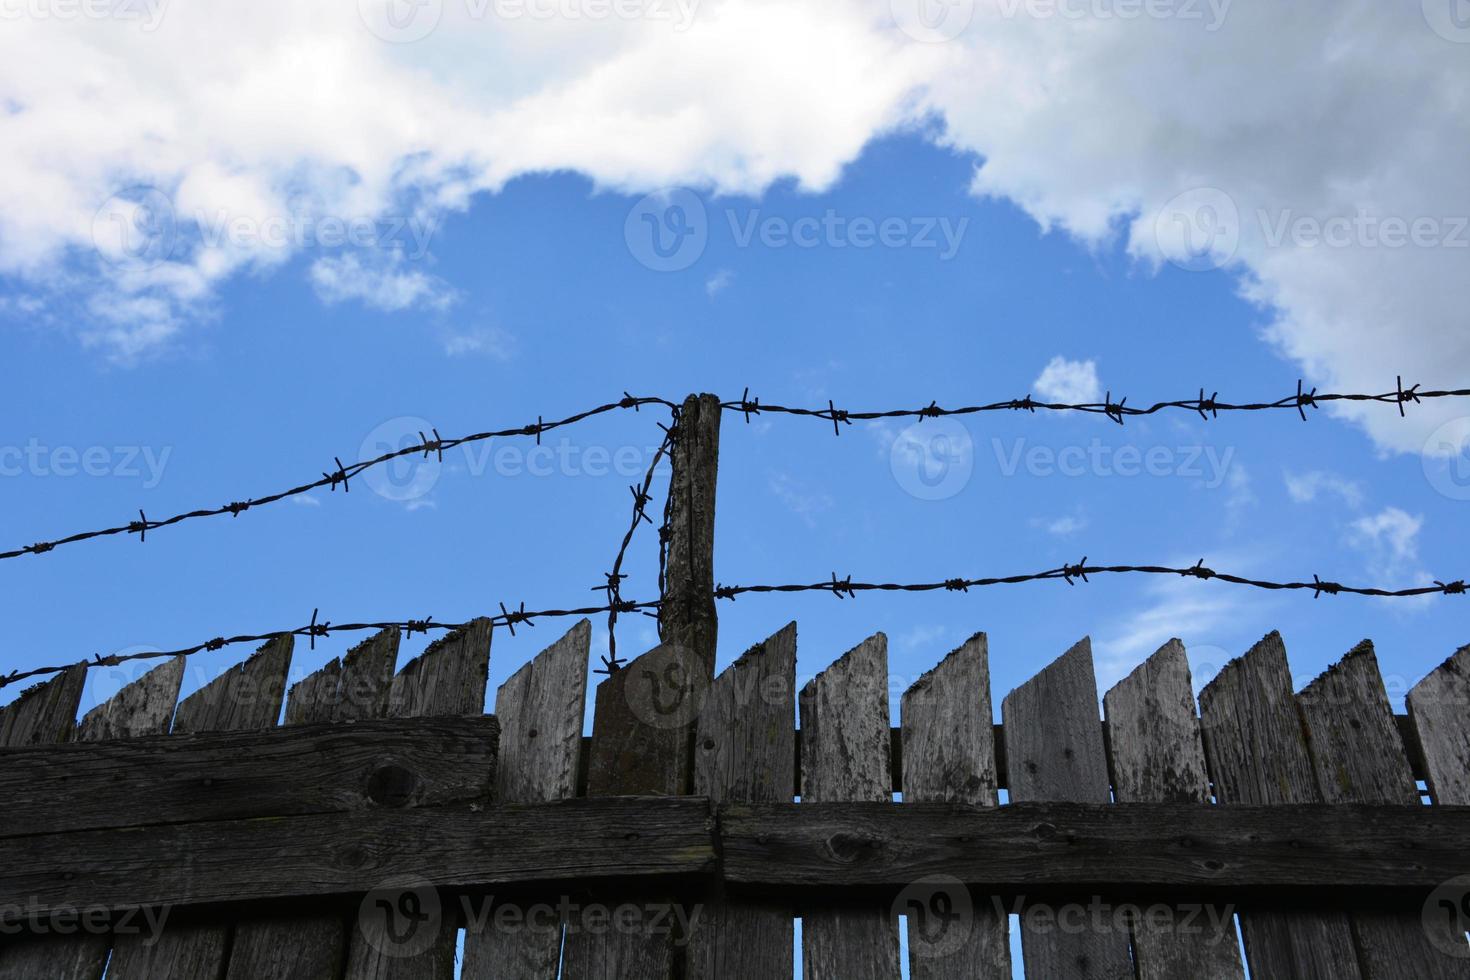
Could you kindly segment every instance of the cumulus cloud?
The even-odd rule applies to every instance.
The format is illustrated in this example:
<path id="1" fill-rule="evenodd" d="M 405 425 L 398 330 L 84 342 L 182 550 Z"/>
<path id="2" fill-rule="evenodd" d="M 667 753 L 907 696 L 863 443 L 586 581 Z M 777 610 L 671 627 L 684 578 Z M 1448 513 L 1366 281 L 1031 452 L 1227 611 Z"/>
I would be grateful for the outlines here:
<path id="1" fill-rule="evenodd" d="M 1052 359 L 1033 383 L 1033 390 L 1045 401 L 1068 403 L 1099 403 L 1104 394 L 1098 378 L 1095 361 L 1072 361 L 1058 355 Z"/>
<path id="2" fill-rule="evenodd" d="M 330 304 L 356 300 L 371 308 L 386 312 L 398 312 L 418 305 L 442 309 L 453 302 L 454 292 L 441 280 L 420 270 L 401 268 L 401 260 L 373 265 L 366 264 L 353 252 L 344 255 L 320 258 L 311 265 L 310 278 L 318 297 Z"/>
<path id="3" fill-rule="evenodd" d="M 1320 495 L 1330 494 L 1340 498 L 1342 502 L 1353 508 L 1361 506 L 1364 498 L 1363 488 L 1359 483 L 1330 472 L 1313 471 L 1299 474 L 1287 472 L 1284 476 L 1288 496 L 1296 503 L 1313 503 Z"/>
<path id="4" fill-rule="evenodd" d="M 1312 382 L 1328 388 L 1391 390 L 1395 373 L 1431 387 L 1456 387 L 1470 369 L 1468 233 L 1470 133 L 1466 34 L 1432 5 L 1353 0 L 1330 4 L 1059 4 L 1020 0 L 953 3 L 939 28 L 905 16 L 906 0 L 712 0 L 636 5 L 642 16 L 593 16 L 593 5 L 448 0 L 411 8 L 438 16 L 412 45 L 381 40 L 364 22 L 392 38 L 375 4 L 152 2 L 111 6 L 137 16 L 17 17 L 0 38 L 0 272 L 34 292 L 83 297 L 92 344 L 134 356 L 171 341 L 205 315 L 222 281 L 317 247 L 314 234 L 265 235 L 273 227 L 317 229 L 326 218 L 352 225 L 443 213 L 522 174 L 569 168 L 607 188 L 637 193 L 678 183 L 720 193 L 756 194 L 779 178 L 811 191 L 830 186 L 873 136 L 907 126 L 977 158 L 972 191 L 1015 202 L 1038 222 L 1095 249 L 1124 248 L 1145 271 L 1223 270 L 1263 312 L 1265 338 Z M 1439 403 L 1413 407 L 1408 420 L 1366 406 L 1331 408 L 1359 421 L 1385 451 L 1415 451 L 1456 409 Z M 396 303 L 402 290 L 363 300 Z"/>

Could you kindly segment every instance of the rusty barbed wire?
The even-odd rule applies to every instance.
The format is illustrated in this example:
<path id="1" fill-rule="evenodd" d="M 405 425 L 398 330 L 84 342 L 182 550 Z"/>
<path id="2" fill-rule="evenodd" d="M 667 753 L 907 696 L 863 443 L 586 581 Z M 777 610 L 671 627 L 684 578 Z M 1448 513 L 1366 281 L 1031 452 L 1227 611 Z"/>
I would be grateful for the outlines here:
<path id="1" fill-rule="evenodd" d="M 0 560 L 47 553 L 60 546 L 120 534 L 138 534 L 141 541 L 146 541 L 146 532 L 196 519 L 226 515 L 236 517 L 246 511 L 325 487 L 334 492 L 340 483 L 344 492 L 350 492 L 350 479 L 366 470 L 398 458 L 421 453 L 425 459 L 433 452 L 441 462 L 443 450 L 495 438 L 533 436 L 539 446 L 542 434 L 617 410 L 638 410 L 645 405 L 662 405 L 673 408 L 673 403 L 659 397 L 636 397 L 624 392 L 624 398 L 556 420 L 547 422 L 539 414 L 535 423 L 496 431 L 482 432 L 455 438 L 442 438 L 435 428 L 431 439 L 420 431 L 421 443 L 350 464 L 343 464 L 340 457 L 333 457 L 334 469 L 323 471 L 320 479 L 261 497 L 235 501 L 219 507 L 198 509 L 159 520 L 150 520 L 143 510 L 139 509 L 139 519 L 123 525 L 77 533 L 0 553 Z"/>
<path id="2" fill-rule="evenodd" d="M 666 454 L 672 459 L 681 408 L 674 406 L 671 410 L 671 422 L 667 427 L 660 424 L 664 437 L 649 465 L 641 486 L 629 486 L 633 499 L 632 521 L 623 538 L 610 572 L 605 573 L 606 583 L 592 590 L 605 592 L 609 603 L 608 620 L 608 654 L 601 657 L 603 668 L 594 672 L 610 675 L 620 669 L 622 661 L 616 654 L 616 625 L 621 603 L 621 583 L 627 577 L 621 570 L 625 557 L 635 533 L 642 522 L 653 523 L 645 510 L 651 501 L 651 488 L 657 467 Z M 658 579 L 659 601 L 663 600 L 665 551 L 668 536 L 669 508 L 666 496 L 663 520 L 658 529 L 660 566 Z"/>
<path id="3" fill-rule="evenodd" d="M 1220 401 L 1218 390 L 1206 398 L 1204 387 L 1195 398 L 1161 401 L 1145 407 L 1128 406 L 1126 396 L 1115 402 L 1108 390 L 1103 402 L 1071 403 L 1037 401 L 1029 395 L 990 403 L 952 408 L 942 408 L 933 400 L 923 407 L 865 411 L 840 409 L 829 399 L 827 408 L 810 408 L 763 404 L 758 397 L 752 399 L 747 387 L 739 400 L 721 402 L 723 411 L 741 414 L 748 424 L 750 417 L 768 413 L 810 417 L 831 422 L 835 434 L 840 435 L 842 425 L 850 425 L 854 422 L 909 417 L 922 419 L 1006 411 L 1028 411 L 1074 412 L 1103 415 L 1121 426 L 1126 418 L 1152 415 L 1169 410 L 1181 410 L 1196 414 L 1206 420 L 1217 418 L 1220 412 L 1295 410 L 1305 422 L 1307 408 L 1317 409 L 1324 402 L 1365 402 L 1397 405 L 1401 417 L 1405 415 L 1404 405 L 1433 399 L 1470 397 L 1470 389 L 1420 391 L 1418 383 L 1405 388 L 1400 375 L 1393 391 L 1377 394 L 1349 393 L 1320 393 L 1314 388 L 1306 390 L 1302 381 L 1298 381 L 1295 393 L 1273 401 L 1238 403 Z"/>
<path id="4" fill-rule="evenodd" d="M 834 571 L 829 580 L 805 584 L 715 586 L 713 598 L 731 600 L 750 594 L 827 592 L 840 599 L 856 598 L 859 593 L 873 591 L 914 593 L 939 591 L 966 592 L 973 588 L 1061 580 L 1070 586 L 1090 581 L 1089 576 L 1108 574 L 1148 574 L 1212 580 L 1261 589 L 1311 591 L 1314 597 L 1344 595 L 1401 598 L 1429 595 L 1465 595 L 1470 587 L 1462 580 L 1395 589 L 1346 585 L 1312 575 L 1312 581 L 1275 581 L 1250 578 L 1213 570 L 1200 561 L 1189 567 L 1150 565 L 1095 565 L 1084 556 L 1080 562 L 1038 572 L 995 577 L 953 578 L 921 583 L 887 583 L 853 582 L 851 574 L 840 579 Z M 75 664 L 41 667 L 0 677 L 0 688 L 37 676 L 59 673 L 77 665 L 109 666 L 140 659 L 161 659 L 214 651 L 233 644 L 265 641 L 285 635 L 305 636 L 311 639 L 336 633 L 397 628 L 407 633 L 463 629 L 467 623 L 437 623 L 430 617 L 421 620 L 338 624 L 318 621 L 318 611 L 314 610 L 310 624 L 296 629 L 228 637 L 220 637 L 180 650 L 94 657 Z M 661 607 L 661 600 L 636 601 L 621 600 L 601 607 L 526 611 L 523 603 L 515 610 L 500 604 L 501 614 L 489 617 L 492 627 L 505 626 L 513 633 L 516 623 L 534 626 L 537 619 L 595 615 L 615 610 L 620 613 L 643 612 Z"/>

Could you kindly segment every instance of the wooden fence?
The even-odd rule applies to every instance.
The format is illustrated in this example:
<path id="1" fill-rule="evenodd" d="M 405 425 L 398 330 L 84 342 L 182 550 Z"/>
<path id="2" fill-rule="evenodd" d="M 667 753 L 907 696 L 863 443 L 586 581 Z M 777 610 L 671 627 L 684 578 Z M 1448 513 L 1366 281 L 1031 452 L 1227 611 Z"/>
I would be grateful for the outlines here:
<path id="1" fill-rule="evenodd" d="M 183 660 L 166 662 L 77 720 L 87 667 L 73 667 L 0 711 L 0 979 L 335 978 L 677 978 L 791 978 L 797 918 L 805 978 L 899 978 L 903 928 L 912 978 L 1174 978 L 1244 978 L 1237 922 L 1252 978 L 1470 978 L 1470 646 L 1458 652 L 1409 691 L 1406 716 L 1395 717 L 1368 642 L 1297 693 L 1280 636 L 1271 633 L 1194 695 L 1184 645 L 1168 642 L 1099 701 L 1089 641 L 1084 639 L 1003 699 L 995 725 L 985 634 L 975 634 L 903 693 L 893 726 L 885 636 L 867 638 L 798 690 L 796 624 L 785 626 L 714 676 L 712 525 L 717 424 L 693 409 L 674 481 L 663 642 L 598 684 L 591 737 L 583 737 L 591 626 L 583 620 L 505 681 L 484 713 L 491 630 L 485 619 L 449 634 L 397 670 L 399 633 L 385 630 L 286 690 L 293 640 L 284 636 L 180 702 Z M 1011 963 L 1011 916 L 1020 921 L 1022 964 Z"/>

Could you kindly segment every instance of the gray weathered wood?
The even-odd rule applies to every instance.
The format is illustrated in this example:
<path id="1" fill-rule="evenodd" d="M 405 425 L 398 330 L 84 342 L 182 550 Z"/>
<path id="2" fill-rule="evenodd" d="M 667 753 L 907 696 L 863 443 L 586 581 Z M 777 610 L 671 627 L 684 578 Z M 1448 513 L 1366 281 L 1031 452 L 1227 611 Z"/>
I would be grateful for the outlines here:
<path id="1" fill-rule="evenodd" d="M 1187 656 L 1182 642 L 1173 638 L 1105 695 L 1103 701 L 1115 801 L 1119 803 L 1153 802 L 1210 803 L 1210 788 Z M 1215 915 L 1204 921 L 1191 910 L 1141 919 L 1133 925 L 1134 954 L 1139 980 L 1171 980 L 1182 977 L 1226 979 L 1244 977 L 1232 910 L 1219 908 Z M 1208 929 L 1210 923 L 1224 923 L 1228 928 Z"/>
<path id="2" fill-rule="evenodd" d="M 796 623 L 791 623 L 762 643 L 748 650 L 716 678 L 698 718 L 695 739 L 695 792 L 716 802 L 790 802 L 795 767 L 794 722 L 796 683 Z M 791 978 L 794 929 L 793 910 L 788 903 L 728 896 L 717 886 L 709 894 L 688 945 L 686 975 L 692 980 L 718 980 L 725 977 Z"/>
<path id="3" fill-rule="evenodd" d="M 387 628 L 352 648 L 342 659 L 333 660 L 292 687 L 286 701 L 285 724 L 319 723 L 384 717 L 387 713 L 388 701 L 399 649 L 400 631 L 396 628 Z"/>
<path id="4" fill-rule="evenodd" d="M 174 825 L 136 830 L 87 831 L 23 838 L 0 867 L 0 909 L 47 910 L 70 907 L 122 909 L 143 905 L 182 905 L 365 893 L 384 880 L 415 877 L 432 886 L 562 885 L 569 883 L 715 873 L 711 810 L 707 800 L 686 797 L 582 799 L 535 804 L 466 804 L 428 809 L 370 810 Z"/>
<path id="5" fill-rule="evenodd" d="M 1085 638 L 1004 699 L 1002 707 L 1010 781 L 1010 801 L 1069 801 L 1108 804 L 1110 797 L 1107 763 L 1101 732 L 1090 640 Z M 1134 976 L 1127 935 L 1115 931 L 1091 930 L 1078 932 L 1044 931 L 1035 925 L 1029 910 L 1034 903 L 1028 903 L 1021 930 L 1024 965 L 1027 976 L 1085 980 L 1117 980 Z M 1090 903 L 1093 896 L 1078 896 L 1083 905 Z"/>
<path id="6" fill-rule="evenodd" d="M 589 760 L 588 793 L 590 797 L 634 794 L 674 796 L 686 792 L 689 779 L 689 743 L 692 723 L 708 688 L 703 679 L 703 660 L 686 648 L 663 643 L 613 673 L 597 687 Z M 672 975 L 674 957 L 669 937 L 639 929 L 615 930 L 595 927 L 587 917 L 591 909 L 616 907 L 622 900 L 620 892 L 592 891 L 581 914 L 573 913 L 566 926 L 562 971 L 565 980 L 610 980 L 627 975 L 659 980 Z"/>
<path id="7" fill-rule="evenodd" d="M 1470 645 L 1462 648 L 1413 687 L 1406 698 L 1408 713 L 1421 745 L 1425 761 L 1426 781 L 1434 801 L 1440 804 L 1470 805 Z"/>
<path id="8" fill-rule="evenodd" d="M 901 697 L 903 803 L 946 802 L 992 807 L 998 804 L 986 635 L 978 632 L 936 666 L 917 680 Z M 1008 980 L 1012 976 L 1008 921 L 985 896 L 949 893 L 957 888 L 944 878 L 912 886 L 907 896 L 920 907 L 899 910 L 907 915 L 910 976 L 916 980 Z M 960 916 L 930 914 L 941 897 L 952 905 L 961 898 L 965 904 L 953 907 Z"/>
<path id="9" fill-rule="evenodd" d="M 335 980 L 340 975 L 347 951 L 348 922 L 341 914 L 267 916 L 237 921 L 225 980 L 251 980 L 276 977 L 306 980 Z M 286 700 L 285 722 L 286 726 L 384 718 L 399 647 L 400 631 L 389 627 L 352 648 L 343 658 L 333 660 L 289 689 Z"/>
<path id="10" fill-rule="evenodd" d="M 946 874 L 968 883 L 1051 893 L 1068 888 L 1241 896 L 1286 908 L 1388 898 L 1391 890 L 1419 901 L 1436 885 L 1470 870 L 1470 807 L 1252 805 L 1016 803 L 994 808 L 947 804 L 803 804 L 723 804 L 718 813 L 723 876 L 736 884 L 805 889 L 903 886 L 930 875 Z"/>
<path id="11" fill-rule="evenodd" d="M 722 412 L 719 399 L 713 395 L 688 396 L 681 407 L 673 453 L 670 483 L 666 583 L 664 600 L 658 613 L 661 642 L 692 651 L 703 662 L 704 674 L 712 678 L 717 644 L 717 622 L 714 593 L 714 530 L 719 440 Z"/>
<path id="12" fill-rule="evenodd" d="M 180 656 L 169 659 L 122 688 L 113 696 L 86 714 L 78 725 L 78 740 L 87 742 L 152 735 L 163 735 L 169 731 L 185 670 L 185 658 Z"/>
<path id="13" fill-rule="evenodd" d="M 576 794 L 591 634 L 590 623 L 584 619 L 509 678 L 497 691 L 495 710 L 502 727 L 495 799 L 501 803 L 528 803 L 572 798 Z M 497 980 L 508 976 L 531 980 L 556 980 L 561 953 L 562 924 L 558 918 L 549 925 L 535 920 L 511 930 L 495 928 L 494 912 L 477 928 L 467 922 L 462 973 L 463 980 Z"/>
<path id="14" fill-rule="evenodd" d="M 1400 740 L 1372 644 L 1365 640 L 1296 696 L 1318 777 L 1318 785 L 1327 803 L 1377 803 L 1419 806 L 1418 790 Z M 1426 930 L 1440 924 L 1424 922 L 1417 904 L 1400 912 L 1355 912 L 1351 918 L 1362 973 L 1369 980 L 1447 980 L 1470 973 L 1470 964 L 1450 958 L 1430 942 Z M 1453 938 L 1446 930 L 1440 940 L 1450 942 Z"/>
<path id="15" fill-rule="evenodd" d="M 388 714 L 399 718 L 444 715 L 483 715 L 493 625 L 488 618 L 481 617 L 431 643 L 422 654 L 403 667 L 391 683 Z M 440 905 L 439 913 L 426 924 L 388 922 L 369 917 L 370 909 L 359 915 L 351 934 L 346 971 L 347 980 L 448 980 L 453 976 L 459 919 L 456 908 Z M 421 875 L 410 873 L 407 879 L 384 876 L 382 887 L 400 894 L 418 887 Z M 425 949 L 419 949 L 420 929 L 437 930 Z M 398 925 L 410 925 L 405 942 L 397 942 Z"/>
<path id="16" fill-rule="evenodd" d="M 885 801 L 891 804 L 889 785 L 889 715 L 886 635 L 879 633 L 865 640 L 808 683 L 801 692 L 800 711 L 803 740 L 802 776 L 803 804 L 845 801 Z M 897 919 L 886 904 L 803 909 L 802 921 L 803 975 L 806 980 L 896 980 L 900 973 Z"/>
<path id="17" fill-rule="evenodd" d="M 77 713 L 86 679 L 86 665 L 79 665 L 67 669 L 48 681 L 30 687 L 11 703 L 0 709 L 0 746 L 7 747 L 64 742 L 74 737 Z"/>
<path id="18" fill-rule="evenodd" d="M 1258 642 L 1244 657 L 1231 661 L 1200 693 L 1201 730 L 1219 804 L 1249 804 L 1322 803 L 1294 697 L 1282 638 L 1275 631 Z M 1252 976 L 1282 977 L 1330 977 L 1351 980 L 1360 976 L 1348 918 L 1342 912 L 1242 912 L 1239 920 Z"/>
<path id="19" fill-rule="evenodd" d="M 280 714 L 294 638 L 288 634 L 268 641 L 255 654 L 180 702 L 173 718 L 173 732 L 182 733 L 268 728 L 275 725 Z M 158 937 L 118 937 L 107 970 L 108 980 L 193 980 L 200 977 L 217 977 L 223 972 L 231 931 L 230 922 L 165 927 Z M 186 851 L 159 853 L 155 859 L 166 873 L 176 873 L 195 856 Z M 122 831 L 148 837 L 157 831 Z"/>
<path id="20" fill-rule="evenodd" d="M 489 798 L 495 766 L 498 726 L 493 716 L 475 718 L 395 719 L 230 732 L 142 737 L 107 742 L 0 750 L 0 798 L 7 801 L 6 820 L 0 824 L 0 839 L 74 830 L 297 814 L 374 807 L 433 806 L 463 800 Z"/>
<path id="21" fill-rule="evenodd" d="M 76 737 L 76 717 L 86 678 L 86 666 L 77 666 L 69 669 L 46 682 L 33 686 L 0 711 L 0 748 L 63 743 Z M 106 936 L 89 936 L 0 938 L 0 980 L 97 980 L 103 975 L 110 943 Z"/>

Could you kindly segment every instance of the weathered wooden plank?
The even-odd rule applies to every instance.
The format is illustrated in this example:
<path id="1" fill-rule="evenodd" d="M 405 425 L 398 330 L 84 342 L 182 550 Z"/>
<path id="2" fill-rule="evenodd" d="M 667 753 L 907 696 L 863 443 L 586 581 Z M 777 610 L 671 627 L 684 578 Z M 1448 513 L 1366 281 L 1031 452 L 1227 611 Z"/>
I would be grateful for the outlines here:
<path id="1" fill-rule="evenodd" d="M 790 802 L 795 765 L 794 730 L 796 679 L 796 623 L 791 624 L 747 651 L 716 678 L 699 716 L 695 736 L 695 792 L 716 802 Z M 725 977 L 791 978 L 794 929 L 793 910 L 788 903 L 728 896 L 717 886 L 710 890 L 689 941 L 686 974 L 691 980 L 718 980 Z"/>
<path id="2" fill-rule="evenodd" d="M 669 493 L 667 560 L 665 598 L 658 611 L 661 642 L 691 651 L 700 661 L 704 677 L 713 677 L 717 640 L 717 622 L 714 593 L 714 529 L 720 425 L 723 413 L 716 395 L 688 396 L 681 407 L 673 453 Z"/>
<path id="3" fill-rule="evenodd" d="M 493 715 L 476 718 L 399 719 L 241 731 L 141 737 L 109 742 L 0 750 L 0 797 L 7 801 L 6 820 L 0 823 L 0 839 L 75 830 L 297 814 L 374 807 L 434 806 L 462 800 L 489 799 L 495 766 L 498 725 Z"/>
<path id="4" fill-rule="evenodd" d="M 1245 893 L 1284 906 L 1388 898 L 1392 890 L 1417 902 L 1444 880 L 1470 871 L 1470 808 L 1348 805 L 1212 806 L 1179 803 L 1131 804 L 1015 803 L 995 808 L 947 804 L 802 804 L 723 804 L 717 811 L 723 876 L 734 884 L 789 889 L 900 887 L 928 876 L 946 874 L 970 884 L 1050 893 L 1069 888 L 1227 895 Z"/>
<path id="5" fill-rule="evenodd" d="M 1258 642 L 1245 656 L 1232 661 L 1203 689 L 1199 698 L 1202 736 L 1219 804 L 1274 804 L 1323 802 L 1292 691 L 1290 672 L 1281 638 L 1275 631 Z M 1360 976 L 1348 919 L 1341 911 L 1273 913 L 1243 911 L 1239 919 L 1252 976 L 1356 978 Z"/>
<path id="6" fill-rule="evenodd" d="M 597 688 L 588 775 L 588 797 L 631 794 L 676 795 L 688 792 L 691 727 L 709 686 L 703 675 L 703 659 L 687 648 L 663 643 L 608 676 Z M 562 971 L 565 980 L 611 980 L 626 975 L 658 980 L 672 975 L 675 954 L 669 936 L 638 928 L 616 929 L 599 928 L 590 917 L 623 901 L 620 893 L 593 891 L 567 922 Z"/>
<path id="7" fill-rule="evenodd" d="M 1408 713 L 1422 749 L 1425 762 L 1425 779 L 1434 801 L 1440 804 L 1470 804 L 1470 645 L 1462 648 L 1412 688 L 1406 698 Z"/>
<path id="8" fill-rule="evenodd" d="M 86 666 L 77 666 L 25 691 L 13 702 L 0 710 L 0 748 L 62 743 L 76 737 L 76 717 L 86 680 Z M 105 968 L 110 941 L 104 936 L 91 935 L 71 937 L 0 935 L 0 980 L 99 980 Z"/>
<path id="9" fill-rule="evenodd" d="M 584 619 L 509 678 L 497 691 L 495 710 L 503 728 L 495 797 L 499 803 L 528 803 L 572 798 L 576 794 L 591 634 L 590 623 Z M 481 923 L 467 923 L 462 974 L 463 980 L 498 980 L 507 976 L 534 980 L 556 980 L 561 954 L 562 924 L 558 916 L 547 922 L 535 918 L 512 930 L 497 928 L 494 910 Z M 524 915 L 523 895 L 509 899 L 510 905 L 520 901 Z"/>
<path id="10" fill-rule="evenodd" d="M 716 872 L 710 804 L 701 798 L 617 798 L 528 804 L 458 805 L 428 809 L 372 810 L 45 835 L 21 839 L 0 867 L 0 908 L 30 912 L 72 907 L 122 909 L 145 905 L 187 905 L 370 892 L 382 880 L 414 877 L 433 887 L 559 884 L 583 880 L 655 878 Z"/>
<path id="11" fill-rule="evenodd" d="M 904 804 L 932 802 L 962 803 L 989 808 L 998 804 L 986 635 L 978 632 L 905 691 L 901 705 Z M 1008 980 L 1012 976 L 1008 920 L 987 900 L 976 901 L 965 886 L 948 874 L 908 886 L 902 900 L 911 904 L 898 910 L 907 916 L 910 976 L 916 980 Z"/>
<path id="12" fill-rule="evenodd" d="M 397 628 L 387 628 L 355 646 L 341 659 L 334 659 L 317 671 L 292 686 L 286 701 L 285 725 L 359 720 L 385 717 L 397 659 L 401 634 Z"/>
<path id="13" fill-rule="evenodd" d="M 1085 638 L 1004 699 L 1002 709 L 1011 779 L 1010 801 L 1072 801 L 1105 804 L 1110 800 L 1107 760 L 1102 739 L 1090 639 Z M 1127 934 L 1105 929 L 1066 931 L 1041 927 L 1036 918 L 1056 915 L 1055 904 L 1029 903 L 1020 924 L 1024 965 L 1027 976 L 1089 980 L 1117 980 L 1134 975 Z M 1031 913 L 1033 905 L 1042 911 Z"/>
<path id="14" fill-rule="evenodd" d="M 1187 656 L 1182 642 L 1173 638 L 1105 695 L 1103 701 L 1114 796 L 1118 803 L 1155 802 L 1210 803 L 1210 787 Z M 1131 929 L 1138 980 L 1173 980 L 1180 977 L 1237 978 L 1244 977 L 1232 908 L 1216 908 L 1213 915 L 1202 917 L 1193 909 L 1172 911 L 1138 919 Z M 1227 928 L 1209 928 L 1213 922 Z"/>
<path id="15" fill-rule="evenodd" d="M 237 921 L 225 980 L 252 980 L 264 977 L 288 977 L 303 980 L 337 980 L 347 952 L 348 922 L 341 914 L 272 916 Z M 287 726 L 378 719 L 385 716 L 401 635 L 397 628 L 388 628 L 366 640 L 291 687 L 286 697 L 285 722 Z M 473 781 L 473 772 L 462 773 Z"/>
<path id="16" fill-rule="evenodd" d="M 242 664 L 230 669 L 179 703 L 173 719 L 173 732 L 182 733 L 268 728 L 274 726 L 280 714 L 294 637 L 287 635 L 270 640 Z M 157 937 L 118 937 L 107 970 L 108 980 L 193 980 L 200 977 L 217 977 L 223 973 L 231 931 L 229 922 L 166 927 Z M 188 865 L 194 854 L 182 852 L 161 852 L 155 857 L 165 874 Z M 155 829 L 121 832 L 141 836 L 154 835 Z M 72 840 L 72 835 L 62 835 L 61 840 Z M 100 866 L 106 858 L 94 861 Z"/>
<path id="17" fill-rule="evenodd" d="M 892 801 L 889 789 L 889 716 L 886 636 L 879 632 L 848 652 L 804 687 L 799 700 L 803 743 L 802 772 L 803 804 L 848 801 Z M 808 980 L 889 980 L 900 976 L 897 919 L 886 906 L 805 908 L 802 917 L 803 976 Z"/>
<path id="18" fill-rule="evenodd" d="M 77 713 L 86 680 L 86 665 L 79 665 L 67 669 L 48 681 L 30 687 L 15 700 L 0 710 L 0 746 L 7 747 L 64 742 L 74 737 Z"/>
<path id="19" fill-rule="evenodd" d="M 439 904 L 427 920 L 418 920 L 405 896 L 423 894 L 424 877 L 411 871 L 400 877 L 386 876 L 372 887 L 372 900 L 365 903 L 351 934 L 346 973 L 347 980 L 448 980 L 453 976 L 459 923 L 457 909 Z M 481 617 L 431 643 L 422 654 L 403 667 L 391 682 L 388 715 L 399 718 L 444 715 L 483 715 L 493 625 L 488 618 Z"/>
<path id="20" fill-rule="evenodd" d="M 164 734 L 169 731 L 185 670 L 185 658 L 181 656 L 169 659 L 123 687 L 113 696 L 87 713 L 78 724 L 78 740 L 86 742 Z"/>
<path id="21" fill-rule="evenodd" d="M 1298 694 L 1297 699 L 1324 800 L 1333 804 L 1346 802 L 1419 805 L 1418 790 L 1400 740 L 1372 644 L 1365 640 Z M 1470 973 L 1470 964 L 1450 958 L 1432 943 L 1426 930 L 1440 926 L 1441 919 L 1424 920 L 1417 906 L 1398 912 L 1355 912 L 1351 919 L 1361 970 L 1367 980 L 1448 980 Z M 1438 938 L 1442 945 L 1455 940 L 1447 929 Z"/>

